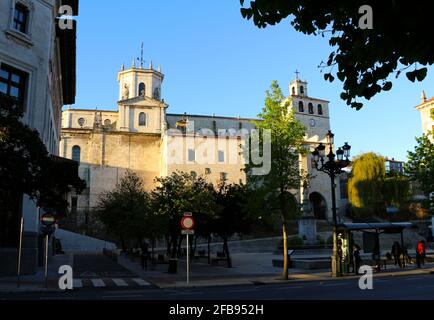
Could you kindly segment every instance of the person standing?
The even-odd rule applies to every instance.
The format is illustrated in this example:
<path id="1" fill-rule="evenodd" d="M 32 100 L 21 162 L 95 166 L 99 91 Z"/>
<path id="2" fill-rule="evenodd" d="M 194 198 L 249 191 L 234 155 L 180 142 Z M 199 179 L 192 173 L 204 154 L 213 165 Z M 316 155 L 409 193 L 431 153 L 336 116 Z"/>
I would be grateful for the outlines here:
<path id="1" fill-rule="evenodd" d="M 398 265 L 400 266 L 398 267 L 402 267 L 401 259 L 400 258 L 402 251 L 402 249 L 400 245 L 396 240 L 393 244 L 391 252 L 394 258 L 394 262 L 395 266 Z"/>
<path id="2" fill-rule="evenodd" d="M 416 250 L 416 259 L 417 267 L 421 269 L 421 265 L 424 265 L 424 261 L 426 254 L 425 246 L 425 242 L 421 240 L 420 240 L 417 245 Z"/>
<path id="3" fill-rule="evenodd" d="M 360 266 L 361 262 L 360 251 L 360 247 L 356 244 L 354 244 L 353 247 L 353 269 L 355 274 L 358 275 L 359 273 Z"/>
<path id="4" fill-rule="evenodd" d="M 147 264 L 149 256 L 149 246 L 147 242 L 145 240 L 142 244 L 141 249 L 141 262 L 142 268 L 143 270 L 147 270 Z"/>

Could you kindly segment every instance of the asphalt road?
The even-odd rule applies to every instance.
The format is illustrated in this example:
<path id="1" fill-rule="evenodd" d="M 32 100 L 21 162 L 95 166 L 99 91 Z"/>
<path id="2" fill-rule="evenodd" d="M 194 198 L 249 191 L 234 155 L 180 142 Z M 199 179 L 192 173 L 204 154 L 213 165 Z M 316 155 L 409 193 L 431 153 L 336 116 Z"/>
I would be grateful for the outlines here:
<path id="1" fill-rule="evenodd" d="M 404 277 L 391 277 L 374 280 L 374 290 L 361 291 L 356 280 L 334 280 L 319 282 L 290 282 L 286 284 L 254 285 L 189 288 L 172 290 L 151 288 L 120 288 L 116 289 L 110 288 L 81 288 L 71 292 L 57 293 L 24 293 L 5 295 L 0 295 L 0 300 L 86 300 L 168 300 L 172 301 L 199 300 L 306 300 L 409 300 L 434 300 L 434 275 L 420 275 Z"/>

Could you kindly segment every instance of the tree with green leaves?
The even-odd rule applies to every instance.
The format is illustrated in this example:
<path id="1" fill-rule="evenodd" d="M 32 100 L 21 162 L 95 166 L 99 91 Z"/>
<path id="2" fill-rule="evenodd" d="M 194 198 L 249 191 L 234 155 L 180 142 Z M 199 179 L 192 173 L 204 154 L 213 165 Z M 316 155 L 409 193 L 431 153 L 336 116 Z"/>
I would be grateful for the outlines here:
<path id="1" fill-rule="evenodd" d="M 426 209 L 430 209 L 433 210 L 434 206 L 434 198 L 433 194 L 434 190 L 434 143 L 428 138 L 434 134 L 432 132 L 427 135 L 417 138 L 417 145 L 413 151 L 408 152 L 408 160 L 405 169 L 411 180 L 417 183 L 420 187 L 427 200 L 425 204 Z"/>
<path id="2" fill-rule="evenodd" d="M 385 213 L 385 206 L 383 194 L 382 195 L 383 182 L 386 175 L 385 162 L 385 158 L 374 153 L 370 152 L 361 155 L 353 159 L 353 165 L 348 184 L 348 189 L 349 201 L 351 204 L 355 217 L 371 218 L 375 216 L 383 216 Z"/>
<path id="3" fill-rule="evenodd" d="M 333 82 L 336 76 L 343 84 L 342 98 L 349 105 L 358 110 L 363 107 L 363 103 L 357 102 L 357 98 L 370 99 L 378 93 L 391 90 L 392 86 L 391 76 L 398 78 L 404 71 L 411 82 L 424 80 L 427 74 L 427 66 L 434 64 L 434 42 L 426 38 L 425 31 L 431 29 L 431 10 L 427 9 L 425 2 L 417 2 L 410 5 L 405 1 L 385 0 L 381 1 L 367 0 L 357 0 L 349 1 L 345 0 L 327 1 L 303 0 L 256 0 L 250 1 L 244 6 L 245 0 L 240 0 L 242 17 L 252 21 L 259 28 L 277 24 L 287 18 L 291 19 L 289 23 L 293 26 L 295 30 L 304 34 L 327 37 L 332 50 L 325 62 L 321 62 L 320 68 L 326 69 L 325 80 Z M 368 9 L 372 9 L 373 28 L 360 28 L 360 21 L 364 22 L 370 13 Z"/>
<path id="4" fill-rule="evenodd" d="M 299 155 L 307 152 L 303 147 L 306 129 L 301 123 L 296 120 L 290 99 L 285 98 L 277 82 L 273 80 L 270 90 L 266 91 L 265 106 L 258 116 L 260 120 L 255 122 L 256 127 L 259 131 L 260 142 L 256 148 L 252 145 L 251 154 L 263 154 L 271 160 L 270 172 L 263 175 L 254 175 L 254 170 L 257 166 L 252 161 L 246 167 L 249 188 L 255 189 L 256 196 L 251 197 L 257 206 L 260 200 L 259 209 L 254 211 L 263 216 L 270 216 L 281 221 L 282 227 L 284 253 L 284 269 L 282 275 L 284 279 L 288 279 L 287 222 L 292 219 L 296 219 L 299 215 L 299 206 L 293 194 L 299 190 L 301 182 L 305 177 L 299 166 Z M 264 143 L 270 143 L 270 155 L 265 155 L 266 150 Z M 267 131 L 272 134 L 269 142 L 264 139 Z"/>
<path id="5" fill-rule="evenodd" d="M 28 195 L 41 209 L 53 209 L 60 215 L 66 215 L 68 205 L 64 195 L 74 190 L 79 194 L 85 187 L 85 182 L 78 177 L 78 164 L 70 161 L 49 155 L 48 151 L 41 140 L 38 132 L 22 122 L 23 110 L 19 102 L 13 98 L 0 93 L 0 246 L 6 246 L 15 245 L 22 208 L 23 194 Z"/>
<path id="6" fill-rule="evenodd" d="M 213 194 L 213 187 L 202 177 L 183 172 L 173 172 L 170 176 L 157 178 L 155 182 L 159 185 L 151 192 L 152 199 L 156 213 L 165 217 L 168 222 L 168 253 L 172 258 L 176 258 L 182 241 L 180 223 L 183 213 L 190 212 L 194 215 L 199 215 L 203 214 L 212 216 L 214 213 L 215 202 Z"/>
<path id="7" fill-rule="evenodd" d="M 353 165 L 348 184 L 348 189 L 349 201 L 352 207 L 353 213 L 355 218 L 369 219 L 376 218 L 386 218 L 386 207 L 393 206 L 403 210 L 407 206 L 410 194 L 409 179 L 403 175 L 399 174 L 386 173 L 385 158 L 370 151 L 360 155 L 353 160 Z"/>
<path id="8" fill-rule="evenodd" d="M 123 249 L 127 249 L 127 242 L 134 241 L 140 244 L 144 238 L 152 238 L 156 237 L 155 230 L 159 224 L 159 220 L 154 217 L 154 213 L 151 209 L 149 196 L 144 189 L 143 181 L 135 172 L 128 170 L 113 190 L 105 192 L 101 195 L 98 203 L 94 209 L 93 214 L 103 225 L 108 233 L 116 237 L 121 243 Z"/>

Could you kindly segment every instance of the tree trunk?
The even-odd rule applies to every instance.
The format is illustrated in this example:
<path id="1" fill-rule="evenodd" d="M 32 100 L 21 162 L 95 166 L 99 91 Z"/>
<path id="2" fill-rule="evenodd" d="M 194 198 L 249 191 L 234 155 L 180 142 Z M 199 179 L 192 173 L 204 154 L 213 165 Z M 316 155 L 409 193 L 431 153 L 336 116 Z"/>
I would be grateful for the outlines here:
<path id="1" fill-rule="evenodd" d="M 194 243 L 192 240 L 190 245 L 191 251 L 190 249 L 191 254 L 190 256 L 192 261 L 195 256 L 196 252 L 197 241 L 197 237 L 196 236 L 192 236 L 194 237 Z"/>
<path id="2" fill-rule="evenodd" d="M 286 221 L 284 220 L 282 224 L 283 244 L 283 248 L 284 252 L 283 253 L 284 263 L 282 276 L 283 280 L 288 280 L 288 247 L 287 236 Z"/>
<path id="3" fill-rule="evenodd" d="M 226 238 L 227 237 L 223 238 L 224 243 L 223 246 L 224 252 L 226 256 L 227 260 L 227 264 L 228 268 L 232 268 L 232 263 L 229 251 L 228 243 L 228 239 Z"/>
<path id="4" fill-rule="evenodd" d="M 177 235 L 172 235 L 172 247 L 171 258 L 173 259 L 177 258 L 176 257 L 178 246 L 178 242 L 177 244 L 178 240 Z"/>
<path id="5" fill-rule="evenodd" d="M 166 254 L 169 256 L 171 256 L 171 240 L 170 236 L 166 236 L 165 239 L 166 237 L 166 249 L 167 247 Z"/>
<path id="6" fill-rule="evenodd" d="M 183 241 L 182 237 L 180 237 L 178 242 L 177 253 L 177 257 L 183 256 L 182 255 L 182 245 Z"/>

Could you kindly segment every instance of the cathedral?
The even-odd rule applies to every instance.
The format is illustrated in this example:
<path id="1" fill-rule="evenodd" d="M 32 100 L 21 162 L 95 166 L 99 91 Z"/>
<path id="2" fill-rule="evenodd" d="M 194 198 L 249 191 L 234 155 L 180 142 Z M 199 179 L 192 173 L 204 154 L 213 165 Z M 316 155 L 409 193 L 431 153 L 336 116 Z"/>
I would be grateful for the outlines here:
<path id="1" fill-rule="evenodd" d="M 434 97 L 429 99 L 427 99 L 425 92 L 424 90 L 422 93 L 421 101 L 422 99 L 421 104 L 416 107 L 416 109 L 420 112 L 421 116 L 423 133 L 426 135 L 430 132 L 434 132 Z M 434 141 L 434 136 L 430 134 L 430 138 L 433 143 Z"/>
<path id="2" fill-rule="evenodd" d="M 155 188 L 154 178 L 169 175 L 173 172 L 180 171 L 202 176 L 215 185 L 224 179 L 230 183 L 246 183 L 246 176 L 244 170 L 246 156 L 244 150 L 246 136 L 255 126 L 252 119 L 237 117 L 227 117 L 212 115 L 174 114 L 168 113 L 168 105 L 162 98 L 164 76 L 159 66 L 156 70 L 151 64 L 149 68 L 137 67 L 133 64 L 128 70 L 123 66 L 118 74 L 119 90 L 119 100 L 117 104 L 117 111 L 109 111 L 85 109 L 69 109 L 62 112 L 62 131 L 59 155 L 77 161 L 80 165 L 80 176 L 87 182 L 87 189 L 80 195 L 71 195 L 69 200 L 71 212 L 76 212 L 78 219 L 82 219 L 97 203 L 103 191 L 112 190 L 127 170 L 132 170 L 142 177 L 147 191 Z M 312 150 L 321 142 L 326 144 L 326 134 L 330 129 L 329 102 L 309 96 L 308 83 L 297 77 L 289 86 L 289 97 L 297 119 L 307 128 L 305 145 Z M 300 169 L 312 175 L 308 189 L 296 191 L 297 200 L 301 203 L 308 197 L 316 219 L 332 221 L 330 180 L 328 176 L 313 169 L 310 156 L 300 156 Z M 338 207 L 340 200 L 338 191 Z"/>

